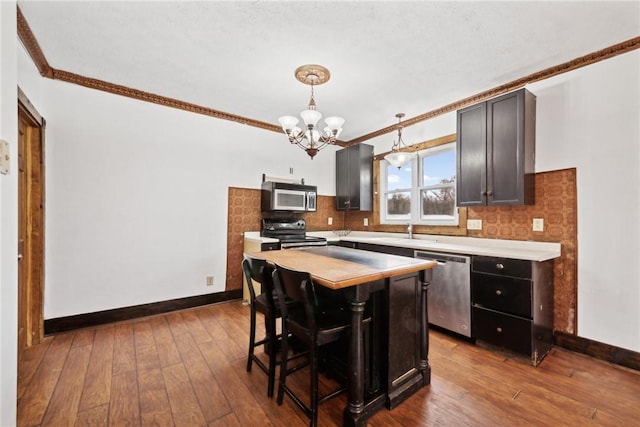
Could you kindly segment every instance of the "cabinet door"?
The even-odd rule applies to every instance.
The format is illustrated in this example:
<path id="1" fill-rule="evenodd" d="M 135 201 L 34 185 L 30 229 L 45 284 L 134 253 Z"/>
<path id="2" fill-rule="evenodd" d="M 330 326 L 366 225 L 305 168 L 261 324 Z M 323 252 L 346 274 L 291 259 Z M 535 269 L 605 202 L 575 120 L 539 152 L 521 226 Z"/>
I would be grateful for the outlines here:
<path id="1" fill-rule="evenodd" d="M 371 211 L 373 208 L 372 199 L 373 177 L 373 146 L 364 144 L 358 144 L 354 147 L 354 152 L 356 159 L 353 160 L 353 163 L 351 179 L 355 181 L 355 185 L 351 184 L 352 198 L 350 209 L 356 209 L 352 206 L 353 202 L 353 198 L 357 198 L 357 210 L 364 211 Z"/>
<path id="2" fill-rule="evenodd" d="M 344 149 L 336 151 L 336 208 L 339 210 L 344 210 L 348 209 L 350 196 L 349 191 L 349 155 L 348 150 Z"/>
<path id="3" fill-rule="evenodd" d="M 524 172 L 524 91 L 522 90 L 487 101 L 487 204 L 507 205 L 516 204 L 523 204 Z"/>
<path id="4" fill-rule="evenodd" d="M 457 156 L 457 175 L 456 180 L 457 202 L 458 206 L 474 206 L 486 204 L 486 132 L 487 128 L 486 113 L 486 103 L 481 103 L 458 111 L 457 116 L 457 140 L 456 144 Z"/>
<path id="5" fill-rule="evenodd" d="M 355 210 L 368 211 L 372 210 L 372 184 L 373 180 L 372 173 L 373 151 L 373 146 L 362 144 L 356 144 L 336 152 L 336 208 L 339 210 Z"/>
<path id="6" fill-rule="evenodd" d="M 387 355 L 388 359 L 387 386 L 387 404 L 390 409 L 396 406 L 412 394 L 416 389 L 421 387 L 422 376 L 420 372 L 420 335 L 421 331 L 420 320 L 420 301 L 421 287 L 416 273 L 411 275 L 394 277 L 388 279 L 387 293 L 388 297 L 388 336 Z"/>
<path id="7" fill-rule="evenodd" d="M 347 205 L 347 210 L 360 210 L 360 155 L 359 144 L 348 147 L 346 150 L 348 154 L 347 171 L 347 190 L 349 197 L 349 202 Z"/>

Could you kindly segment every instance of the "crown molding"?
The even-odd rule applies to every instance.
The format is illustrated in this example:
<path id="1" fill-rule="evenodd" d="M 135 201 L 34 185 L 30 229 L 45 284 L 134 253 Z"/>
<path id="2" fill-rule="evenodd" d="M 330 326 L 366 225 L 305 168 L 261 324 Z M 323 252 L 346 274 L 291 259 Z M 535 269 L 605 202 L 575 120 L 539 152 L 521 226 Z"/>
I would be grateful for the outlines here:
<path id="1" fill-rule="evenodd" d="M 173 108 L 235 122 L 259 128 L 276 132 L 282 132 L 281 127 L 276 125 L 252 119 L 229 113 L 171 98 L 108 82 L 101 80 L 83 76 L 62 70 L 54 69 L 51 78 L 114 94 Z"/>
<path id="2" fill-rule="evenodd" d="M 42 76 L 50 78 L 53 78 L 53 70 L 47 61 L 36 39 L 19 7 L 17 7 L 17 28 L 18 36 L 20 40 Z"/>
<path id="3" fill-rule="evenodd" d="M 476 103 L 484 101 L 505 93 L 522 88 L 526 85 L 558 75 L 631 51 L 640 48 L 640 37 L 636 37 L 631 39 L 558 65 L 543 70 L 479 93 L 428 112 L 403 121 L 402 124 L 405 128 L 446 113 L 454 111 Z M 395 131 L 399 125 L 395 124 L 345 142 L 348 145 L 358 143 Z"/>
<path id="4" fill-rule="evenodd" d="M 84 86 L 90 88 L 143 101 L 235 122 L 279 133 L 283 131 L 280 126 L 264 122 L 155 94 L 53 68 L 49 64 L 19 7 L 17 7 L 17 22 L 18 36 L 42 76 Z M 402 126 L 407 127 L 494 97 L 520 88 L 528 84 L 552 77 L 640 48 L 640 37 L 636 37 L 620 43 L 529 75 L 474 95 L 403 121 Z M 347 141 L 337 141 L 336 145 L 347 146 L 362 142 L 395 131 L 399 125 L 395 124 Z"/>

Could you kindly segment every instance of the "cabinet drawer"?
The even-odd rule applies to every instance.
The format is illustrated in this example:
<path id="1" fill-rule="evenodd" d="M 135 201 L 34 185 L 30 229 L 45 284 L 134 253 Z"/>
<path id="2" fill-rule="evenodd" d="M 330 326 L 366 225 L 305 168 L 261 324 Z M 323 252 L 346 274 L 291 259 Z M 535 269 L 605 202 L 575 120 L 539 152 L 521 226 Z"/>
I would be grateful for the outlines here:
<path id="1" fill-rule="evenodd" d="M 516 277 L 528 279 L 531 279 L 532 275 L 532 270 L 531 261 L 496 257 L 478 256 L 474 256 L 472 262 L 472 271 L 488 273 L 504 276 Z"/>
<path id="2" fill-rule="evenodd" d="M 480 306 L 528 318 L 532 318 L 532 285 L 530 280 L 496 276 L 473 272 L 471 279 L 471 301 L 474 306 Z"/>
<path id="3" fill-rule="evenodd" d="M 531 321 L 514 316 L 508 315 L 477 307 L 472 307 L 472 336 L 477 339 L 524 354 L 530 355 L 532 350 L 531 345 L 531 336 L 532 330 Z"/>

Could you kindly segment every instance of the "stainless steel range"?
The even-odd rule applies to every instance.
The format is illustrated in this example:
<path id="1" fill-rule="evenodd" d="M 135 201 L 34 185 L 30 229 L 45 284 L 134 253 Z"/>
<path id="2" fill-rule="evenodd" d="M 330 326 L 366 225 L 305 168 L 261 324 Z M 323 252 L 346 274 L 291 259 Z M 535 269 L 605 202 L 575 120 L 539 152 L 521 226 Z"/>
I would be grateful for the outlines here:
<path id="1" fill-rule="evenodd" d="M 327 241 L 325 238 L 308 236 L 306 234 L 306 223 L 304 219 L 262 218 L 262 224 L 261 237 L 275 238 L 279 240 L 281 249 L 310 246 L 327 246 Z"/>

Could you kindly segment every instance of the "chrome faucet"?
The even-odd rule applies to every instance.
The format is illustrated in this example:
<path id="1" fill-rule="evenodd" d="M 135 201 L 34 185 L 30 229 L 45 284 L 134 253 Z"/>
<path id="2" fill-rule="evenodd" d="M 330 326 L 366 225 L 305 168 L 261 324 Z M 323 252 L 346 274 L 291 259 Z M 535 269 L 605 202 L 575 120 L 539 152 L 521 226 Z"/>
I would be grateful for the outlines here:
<path id="1" fill-rule="evenodd" d="M 411 223 L 408 223 L 407 232 L 408 230 L 408 237 L 409 239 L 413 239 L 413 227 Z"/>

